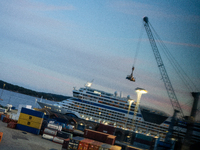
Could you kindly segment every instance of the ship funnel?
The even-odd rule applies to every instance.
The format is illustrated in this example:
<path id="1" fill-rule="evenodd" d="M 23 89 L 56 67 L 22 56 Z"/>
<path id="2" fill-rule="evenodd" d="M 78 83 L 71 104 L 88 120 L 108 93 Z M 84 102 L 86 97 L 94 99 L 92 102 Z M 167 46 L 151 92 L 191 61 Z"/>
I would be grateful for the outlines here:
<path id="1" fill-rule="evenodd" d="M 117 97 L 117 91 L 115 91 L 114 94 L 115 97 Z"/>

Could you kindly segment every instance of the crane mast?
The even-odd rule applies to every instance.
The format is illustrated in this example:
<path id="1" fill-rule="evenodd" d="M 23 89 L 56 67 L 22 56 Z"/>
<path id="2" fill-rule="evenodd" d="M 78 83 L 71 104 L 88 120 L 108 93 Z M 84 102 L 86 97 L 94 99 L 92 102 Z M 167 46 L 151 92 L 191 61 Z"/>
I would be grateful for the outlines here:
<path id="1" fill-rule="evenodd" d="M 184 115 L 181 108 L 175 93 L 169 78 L 166 70 L 164 65 L 160 54 L 155 41 L 153 36 L 152 32 L 148 23 L 148 17 L 144 17 L 143 20 L 144 22 L 144 26 L 146 30 L 151 46 L 157 63 L 159 69 L 166 89 L 170 100 L 172 105 L 173 109 L 179 111 L 180 115 L 181 113 L 181 119 Z"/>

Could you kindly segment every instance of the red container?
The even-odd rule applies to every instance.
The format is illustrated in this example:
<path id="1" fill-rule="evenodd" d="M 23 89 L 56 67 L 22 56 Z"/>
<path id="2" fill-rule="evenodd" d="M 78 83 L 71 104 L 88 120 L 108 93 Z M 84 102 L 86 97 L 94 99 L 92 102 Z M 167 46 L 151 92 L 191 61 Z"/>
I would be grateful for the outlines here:
<path id="1" fill-rule="evenodd" d="M 88 139 L 84 139 L 80 141 L 79 144 L 78 150 L 87 150 L 89 146 L 89 144 L 93 142 L 95 140 Z"/>
<path id="2" fill-rule="evenodd" d="M 65 138 L 62 146 L 63 149 L 68 149 L 68 145 L 69 145 L 70 138 L 66 139 Z"/>
<path id="3" fill-rule="evenodd" d="M 3 136 L 3 132 L 0 132 L 0 143 L 1 141 Z"/>
<path id="4" fill-rule="evenodd" d="M 102 142 L 94 141 L 91 143 L 90 144 L 88 148 L 88 150 L 99 150 L 99 148 L 103 143 Z"/>
<path id="5" fill-rule="evenodd" d="M 100 124 L 98 129 L 96 130 L 98 131 L 109 134 L 114 135 L 115 129 L 117 129 L 113 126 L 108 125 Z"/>
<path id="6" fill-rule="evenodd" d="M 7 125 L 8 129 L 9 128 L 15 129 L 17 124 L 18 123 L 13 122 L 9 122 Z"/>
<path id="7" fill-rule="evenodd" d="M 12 120 L 11 119 L 7 117 L 4 117 L 3 120 L 3 122 L 8 123 Z"/>
<path id="8" fill-rule="evenodd" d="M 92 130 L 86 129 L 84 131 L 84 137 L 87 138 L 102 142 L 106 142 L 107 138 L 109 135 L 109 134 L 104 133 Z"/>
<path id="9" fill-rule="evenodd" d="M 107 137 L 107 138 L 105 142 L 106 143 L 112 145 L 114 145 L 116 137 L 117 136 L 110 135 L 108 136 Z"/>

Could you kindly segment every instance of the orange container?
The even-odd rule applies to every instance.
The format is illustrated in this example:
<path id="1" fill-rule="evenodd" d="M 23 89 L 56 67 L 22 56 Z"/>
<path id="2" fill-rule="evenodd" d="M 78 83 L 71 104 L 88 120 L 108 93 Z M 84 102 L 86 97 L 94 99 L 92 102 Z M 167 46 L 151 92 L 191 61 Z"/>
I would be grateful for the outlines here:
<path id="1" fill-rule="evenodd" d="M 0 143 L 1 141 L 3 136 L 3 132 L 0 132 Z"/>

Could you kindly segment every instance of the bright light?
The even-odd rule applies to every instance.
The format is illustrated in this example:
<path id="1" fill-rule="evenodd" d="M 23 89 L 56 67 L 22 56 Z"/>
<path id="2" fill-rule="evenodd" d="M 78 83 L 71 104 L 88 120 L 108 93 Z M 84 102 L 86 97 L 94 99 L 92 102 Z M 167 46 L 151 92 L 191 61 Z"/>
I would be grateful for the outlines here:
<path id="1" fill-rule="evenodd" d="M 134 90 L 138 93 L 143 93 L 141 94 L 148 93 L 148 91 L 142 88 L 138 88 L 138 87 Z"/>

